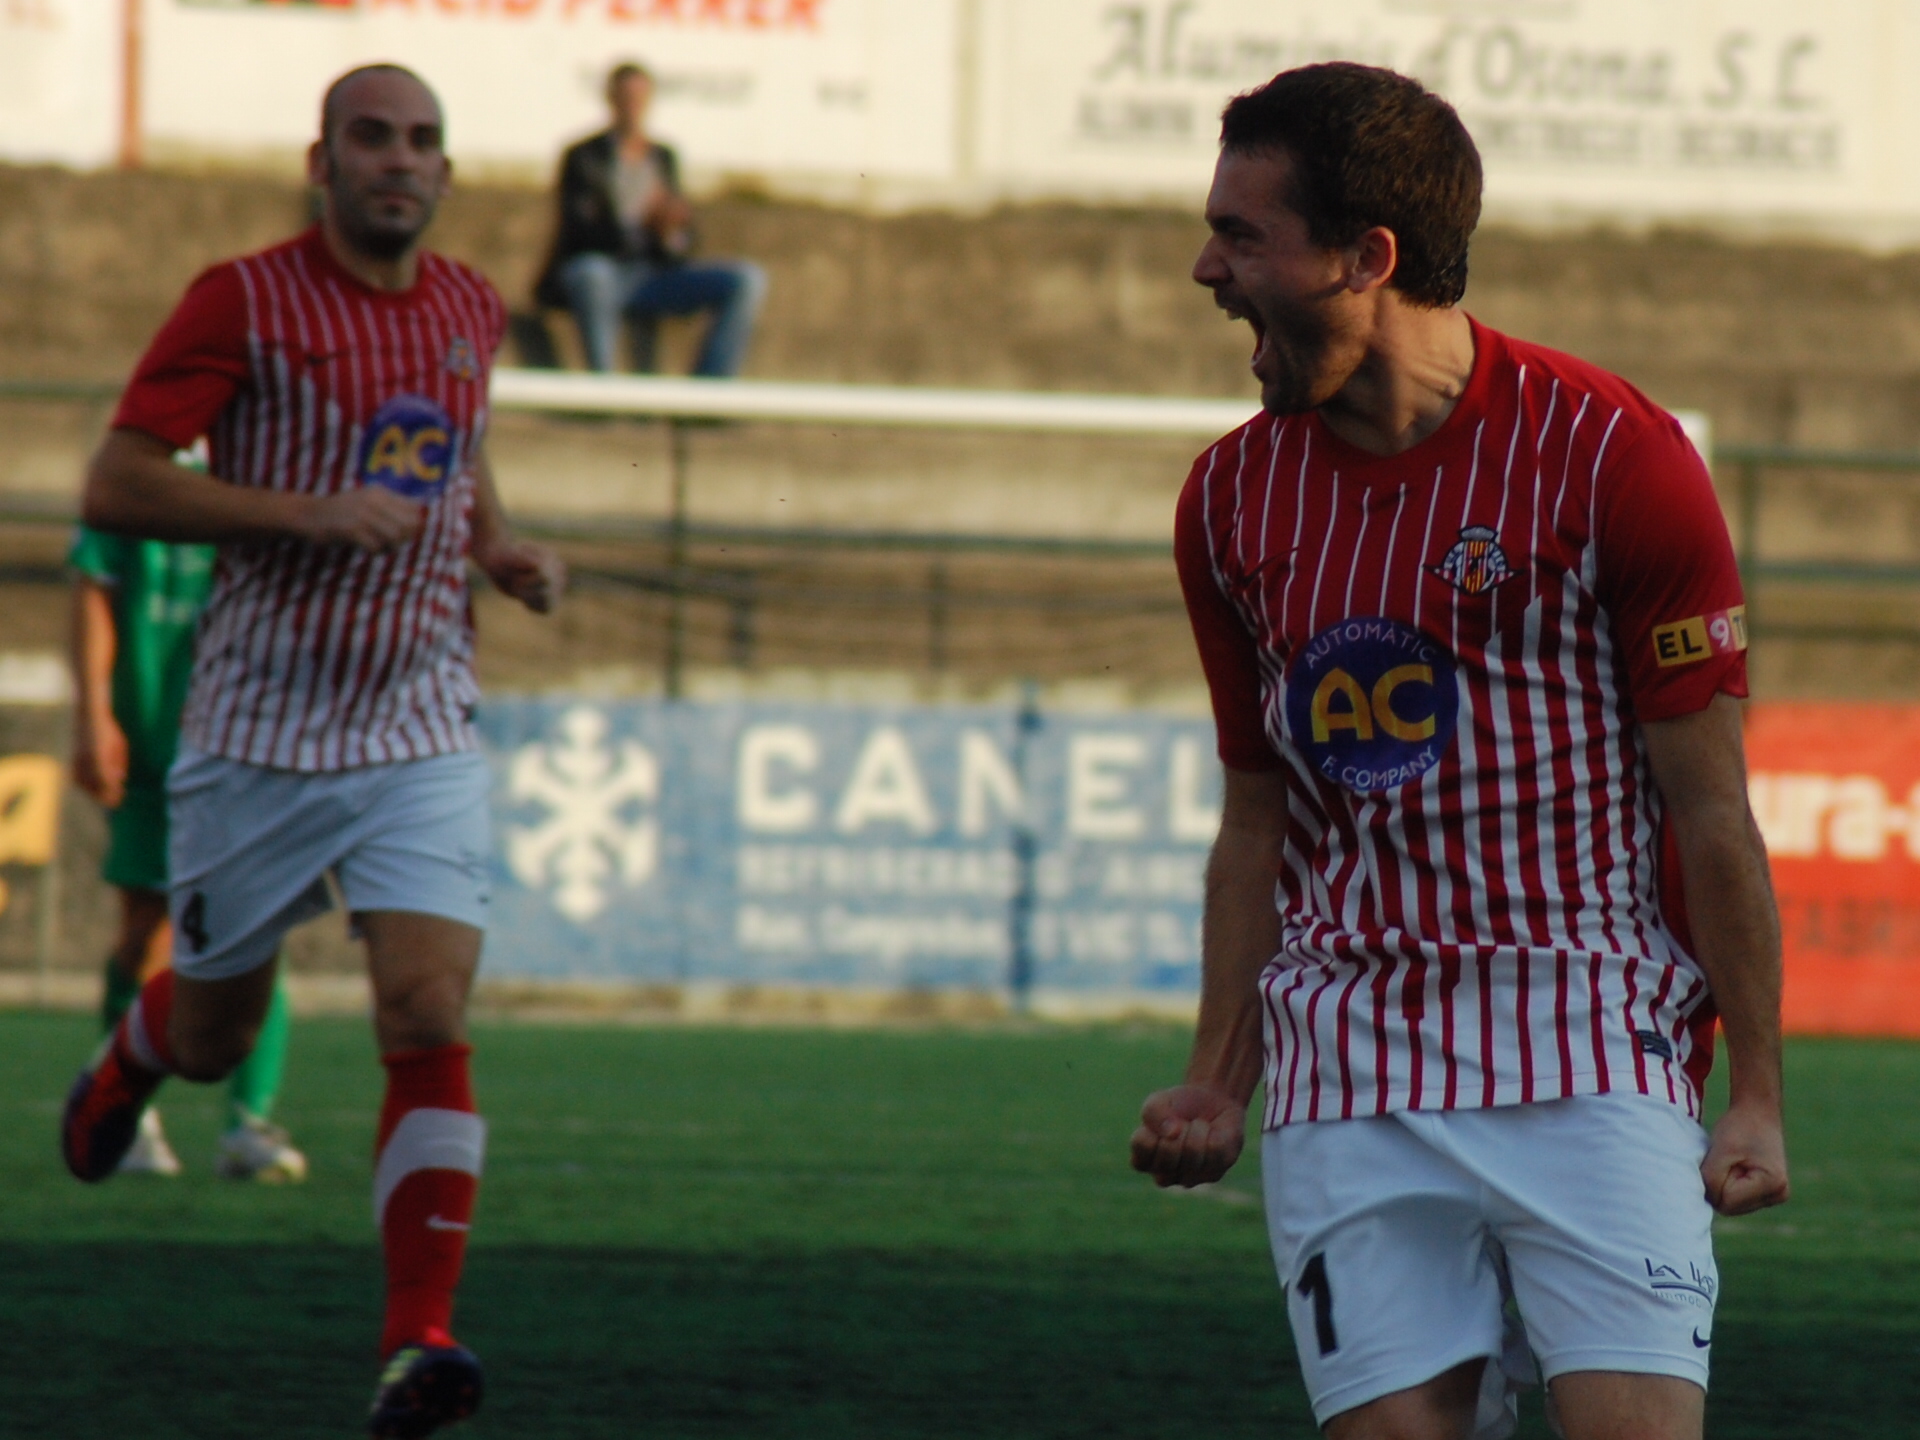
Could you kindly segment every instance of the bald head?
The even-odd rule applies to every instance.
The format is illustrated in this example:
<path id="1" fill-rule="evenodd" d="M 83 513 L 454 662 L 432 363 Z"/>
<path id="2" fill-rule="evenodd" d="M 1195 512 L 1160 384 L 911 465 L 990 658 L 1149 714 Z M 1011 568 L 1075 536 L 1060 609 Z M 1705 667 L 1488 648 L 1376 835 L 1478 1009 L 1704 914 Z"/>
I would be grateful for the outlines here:
<path id="1" fill-rule="evenodd" d="M 399 65 L 379 64 L 357 68 L 340 77 L 327 90 L 321 109 L 321 136 L 309 153 L 309 179 L 324 192 L 328 228 L 352 251 L 378 260 L 395 261 L 411 252 L 449 185 L 450 168 L 444 150 L 444 126 L 439 101 L 420 77 Z"/>
<path id="2" fill-rule="evenodd" d="M 411 86 L 430 104 L 437 119 L 441 114 L 438 99 L 425 81 L 409 68 L 390 62 L 362 65 L 346 72 L 332 82 L 323 96 L 320 119 L 320 140 L 323 145 L 330 144 L 353 105 L 356 95 L 371 84 L 380 89 Z"/>

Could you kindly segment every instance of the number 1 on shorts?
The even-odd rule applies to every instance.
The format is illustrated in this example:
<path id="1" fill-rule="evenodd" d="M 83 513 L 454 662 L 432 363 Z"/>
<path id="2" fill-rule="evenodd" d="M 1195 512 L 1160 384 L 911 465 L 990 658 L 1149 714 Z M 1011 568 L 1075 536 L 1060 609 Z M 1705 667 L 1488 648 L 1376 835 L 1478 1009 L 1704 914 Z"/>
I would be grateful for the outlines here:
<path id="1" fill-rule="evenodd" d="M 1302 1296 L 1312 1300 L 1317 1344 L 1322 1357 L 1338 1350 L 1338 1340 L 1332 1313 L 1332 1295 L 1326 1268 L 1324 1252 L 1318 1252 L 1308 1260 L 1295 1287 Z"/>

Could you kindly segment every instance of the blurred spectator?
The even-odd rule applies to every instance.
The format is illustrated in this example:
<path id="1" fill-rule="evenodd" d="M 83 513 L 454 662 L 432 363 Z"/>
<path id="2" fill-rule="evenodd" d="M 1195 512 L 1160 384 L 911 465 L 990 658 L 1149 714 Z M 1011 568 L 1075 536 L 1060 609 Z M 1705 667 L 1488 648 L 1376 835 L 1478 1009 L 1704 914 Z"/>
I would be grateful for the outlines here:
<path id="1" fill-rule="evenodd" d="M 712 318 L 693 369 L 698 376 L 721 377 L 736 375 L 743 361 L 767 283 L 762 269 L 748 260 L 692 260 L 692 211 L 680 190 L 675 152 L 647 135 L 646 119 L 654 85 L 650 73 L 638 64 L 622 63 L 608 75 L 607 95 L 612 114 L 611 128 L 571 146 L 564 154 L 559 180 L 557 232 L 553 251 L 536 289 L 539 302 L 572 311 L 591 367 L 602 372 L 614 370 L 616 342 L 624 321 L 631 325 L 636 369 L 653 369 L 653 329 L 658 316 L 710 312 Z"/>

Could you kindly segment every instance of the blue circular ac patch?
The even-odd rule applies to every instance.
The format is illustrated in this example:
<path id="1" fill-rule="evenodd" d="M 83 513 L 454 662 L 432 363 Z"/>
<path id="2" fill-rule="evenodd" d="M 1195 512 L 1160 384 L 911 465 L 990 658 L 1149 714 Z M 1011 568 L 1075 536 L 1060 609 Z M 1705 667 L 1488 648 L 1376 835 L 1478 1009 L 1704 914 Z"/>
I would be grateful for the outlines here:
<path id="1" fill-rule="evenodd" d="M 362 435 L 355 470 L 362 484 L 382 486 L 413 500 L 432 501 L 442 493 L 456 463 L 455 431 L 449 414 L 433 400 L 417 396 L 399 396 L 386 401 L 369 421 Z"/>
<path id="2" fill-rule="evenodd" d="M 1353 791 L 1373 794 L 1397 788 L 1433 769 L 1450 743 L 1457 724 L 1458 692 L 1455 664 L 1447 650 L 1406 624 L 1381 617 L 1352 617 L 1320 631 L 1292 658 L 1286 678 L 1285 715 L 1289 737 L 1317 773 Z"/>

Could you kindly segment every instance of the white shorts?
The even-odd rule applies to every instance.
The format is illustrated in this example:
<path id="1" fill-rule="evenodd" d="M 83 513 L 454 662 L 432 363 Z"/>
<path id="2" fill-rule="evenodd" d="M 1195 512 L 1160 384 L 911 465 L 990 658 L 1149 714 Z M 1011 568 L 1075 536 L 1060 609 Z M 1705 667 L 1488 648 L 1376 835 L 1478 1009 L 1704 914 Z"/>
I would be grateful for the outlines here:
<path id="1" fill-rule="evenodd" d="M 1533 1359 L 1547 1380 L 1571 1371 L 1598 1370 L 1677 1376 L 1706 1387 L 1718 1278 L 1711 1245 L 1711 1211 L 1698 1168 L 1708 1144 L 1701 1127 L 1669 1104 L 1631 1093 L 1490 1108 L 1287 1125 L 1264 1136 L 1262 1157 L 1269 1229 L 1302 1369 L 1318 1422 L 1430 1379 L 1462 1363 L 1489 1356 L 1476 1437 L 1512 1432 L 1510 1386 L 1532 1380 Z"/>
<path id="2" fill-rule="evenodd" d="M 351 912 L 392 910 L 431 914 L 484 929 L 490 896 L 490 775 L 483 755 L 467 752 L 335 772 L 307 773 L 252 765 L 182 747 L 168 777 L 173 968 L 191 979 L 221 979 L 245 973 L 274 958 L 287 930 L 332 907 L 325 876 L 332 872 Z"/>

